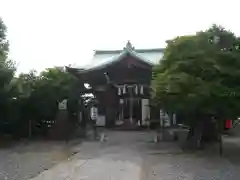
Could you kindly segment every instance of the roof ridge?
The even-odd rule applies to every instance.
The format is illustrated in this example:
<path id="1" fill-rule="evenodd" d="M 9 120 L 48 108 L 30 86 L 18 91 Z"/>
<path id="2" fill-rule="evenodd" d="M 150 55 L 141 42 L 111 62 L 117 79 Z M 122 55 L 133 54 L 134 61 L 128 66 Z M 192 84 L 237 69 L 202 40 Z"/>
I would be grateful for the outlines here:
<path id="1" fill-rule="evenodd" d="M 133 52 L 140 53 L 155 52 L 163 52 L 164 50 L 164 48 L 152 48 L 150 49 L 136 49 L 132 50 Z M 97 54 L 111 54 L 120 53 L 125 50 L 94 50 L 94 54 L 96 55 Z"/>

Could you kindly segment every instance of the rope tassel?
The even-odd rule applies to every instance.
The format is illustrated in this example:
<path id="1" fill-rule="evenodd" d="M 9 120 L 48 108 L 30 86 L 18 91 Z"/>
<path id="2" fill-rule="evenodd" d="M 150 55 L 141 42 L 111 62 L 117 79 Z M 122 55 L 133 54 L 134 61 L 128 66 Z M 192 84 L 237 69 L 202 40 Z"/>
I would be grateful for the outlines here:
<path id="1" fill-rule="evenodd" d="M 118 95 L 121 95 L 121 87 L 118 87 Z"/>
<path id="2" fill-rule="evenodd" d="M 126 86 L 124 84 L 123 90 L 123 94 L 126 94 Z"/>
<path id="3" fill-rule="evenodd" d="M 144 94 L 144 90 L 142 85 L 140 88 L 140 94 L 143 95 Z"/>
<path id="4" fill-rule="evenodd" d="M 136 84 L 135 90 L 135 94 L 138 94 L 138 86 Z"/>

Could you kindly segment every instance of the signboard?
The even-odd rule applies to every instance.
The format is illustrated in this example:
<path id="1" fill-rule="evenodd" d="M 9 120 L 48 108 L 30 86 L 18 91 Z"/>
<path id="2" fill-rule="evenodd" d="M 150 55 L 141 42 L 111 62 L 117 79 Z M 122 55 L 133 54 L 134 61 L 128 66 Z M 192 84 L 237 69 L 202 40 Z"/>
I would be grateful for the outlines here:
<path id="1" fill-rule="evenodd" d="M 67 99 L 64 99 L 63 101 L 58 104 L 59 111 L 60 110 L 67 110 Z"/>
<path id="2" fill-rule="evenodd" d="M 91 119 L 93 120 L 97 120 L 98 116 L 98 109 L 96 107 L 92 107 L 91 110 L 90 114 L 91 112 Z"/>

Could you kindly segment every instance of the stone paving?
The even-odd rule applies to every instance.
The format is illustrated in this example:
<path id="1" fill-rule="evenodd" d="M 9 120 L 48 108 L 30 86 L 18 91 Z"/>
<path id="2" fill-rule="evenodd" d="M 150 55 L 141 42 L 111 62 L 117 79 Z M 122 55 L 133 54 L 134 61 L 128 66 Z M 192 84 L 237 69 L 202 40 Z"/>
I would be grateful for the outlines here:
<path id="1" fill-rule="evenodd" d="M 210 155 L 206 155 L 203 153 L 188 154 L 182 152 L 177 145 L 173 143 L 161 142 L 156 144 L 152 142 L 154 134 L 154 132 L 132 132 L 108 131 L 104 133 L 107 135 L 107 141 L 103 142 L 95 141 L 89 141 L 82 144 L 77 144 L 70 150 L 78 153 L 61 162 L 56 164 L 51 168 L 43 172 L 31 179 L 32 176 L 26 176 L 22 179 L 41 180 L 50 180 L 54 179 L 61 180 L 236 180 L 240 179 L 240 166 L 236 163 L 232 163 L 228 159 L 220 157 L 219 156 L 217 151 Z M 20 173 L 24 174 L 26 171 L 30 172 L 35 168 L 39 170 L 34 163 L 38 158 L 42 159 L 43 156 L 37 154 L 40 152 L 35 152 L 37 157 L 31 161 L 24 162 L 24 156 L 20 159 L 15 158 L 20 162 L 21 170 L 25 171 Z M 4 165 L 0 165 L 1 171 L 3 167 L 4 171 L 11 172 Z M 14 180 L 12 179 L 20 180 L 22 178 L 18 178 L 12 175 L 7 179 Z M 52 148 L 53 152 L 59 152 L 58 148 Z M 51 159 L 51 155 L 46 157 Z M 23 168 L 21 163 L 25 166 Z M 42 162 L 45 160 L 39 160 Z"/>

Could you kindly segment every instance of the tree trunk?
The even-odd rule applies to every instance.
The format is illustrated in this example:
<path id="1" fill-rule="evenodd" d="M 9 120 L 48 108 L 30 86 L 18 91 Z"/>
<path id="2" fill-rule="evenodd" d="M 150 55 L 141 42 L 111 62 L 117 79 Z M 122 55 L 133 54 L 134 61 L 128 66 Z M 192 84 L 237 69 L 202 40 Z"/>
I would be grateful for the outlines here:
<path id="1" fill-rule="evenodd" d="M 223 147 L 222 134 L 219 134 L 219 153 L 221 157 L 223 154 Z"/>
<path id="2" fill-rule="evenodd" d="M 191 127 L 188 136 L 187 141 L 188 139 L 189 144 L 188 144 L 190 148 L 196 149 L 203 148 L 204 144 L 207 142 L 216 142 L 216 141 L 218 138 L 218 132 L 216 127 L 215 126 L 215 122 L 213 122 L 211 121 L 211 117 L 207 116 L 203 117 L 201 118 L 203 119 L 198 119 L 196 124 L 192 126 Z"/>
<path id="3" fill-rule="evenodd" d="M 30 139 L 32 136 L 32 122 L 33 121 L 29 120 L 29 126 L 28 124 L 29 129 L 28 127 L 29 131 L 29 135 L 28 133 Z"/>
<path id="4" fill-rule="evenodd" d="M 86 137 L 86 130 L 88 118 L 88 114 L 87 109 L 86 110 L 83 106 L 82 108 L 82 121 L 80 123 L 81 130 L 82 132 L 82 136 L 85 137 Z"/>
<path id="5" fill-rule="evenodd" d="M 197 127 L 199 126 L 195 127 L 191 127 L 187 138 L 187 148 L 192 149 L 198 149 L 202 147 L 202 135 L 203 135 L 201 127 Z"/>
<path id="6" fill-rule="evenodd" d="M 199 115 L 197 116 L 191 118 L 193 118 L 192 121 L 193 123 L 191 124 L 189 133 L 187 139 L 187 143 L 186 141 L 187 148 L 191 149 L 195 150 L 193 149 L 198 149 L 202 147 L 202 140 L 204 125 L 204 117 L 203 117 Z M 197 123 L 194 123 L 195 122 Z"/>
<path id="7" fill-rule="evenodd" d="M 219 153 L 221 157 L 223 154 L 223 146 L 222 133 L 224 126 L 224 121 L 225 120 L 221 119 L 217 122 L 217 129 L 216 127 L 218 134 L 219 148 Z"/>

